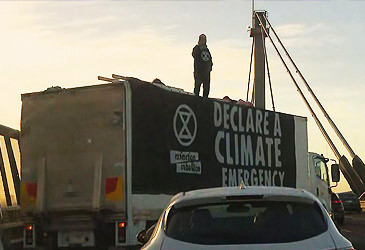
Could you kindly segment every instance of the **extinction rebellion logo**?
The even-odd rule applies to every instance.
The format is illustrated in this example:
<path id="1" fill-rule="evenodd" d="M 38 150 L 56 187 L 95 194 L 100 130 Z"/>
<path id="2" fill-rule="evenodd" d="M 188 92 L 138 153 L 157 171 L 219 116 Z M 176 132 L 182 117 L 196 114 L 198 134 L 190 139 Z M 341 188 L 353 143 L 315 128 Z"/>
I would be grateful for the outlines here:
<path id="1" fill-rule="evenodd" d="M 191 108 L 187 105 L 183 104 L 178 107 L 174 116 L 173 124 L 174 128 L 174 132 L 177 139 L 181 145 L 185 146 L 189 146 L 194 140 L 196 135 L 197 129 L 197 123 L 195 115 Z M 191 125 L 189 129 L 189 122 L 192 123 L 192 127 Z"/>
<path id="2" fill-rule="evenodd" d="M 173 127 L 175 136 L 177 140 L 181 145 L 185 147 L 190 146 L 194 142 L 197 132 L 197 120 L 195 115 L 193 111 L 187 104 L 182 104 L 177 107 L 173 120 Z M 199 160 L 199 152 L 190 152 L 174 150 L 170 150 L 170 162 L 174 167 L 176 163 L 176 172 L 178 173 L 201 174 L 201 163 Z"/>

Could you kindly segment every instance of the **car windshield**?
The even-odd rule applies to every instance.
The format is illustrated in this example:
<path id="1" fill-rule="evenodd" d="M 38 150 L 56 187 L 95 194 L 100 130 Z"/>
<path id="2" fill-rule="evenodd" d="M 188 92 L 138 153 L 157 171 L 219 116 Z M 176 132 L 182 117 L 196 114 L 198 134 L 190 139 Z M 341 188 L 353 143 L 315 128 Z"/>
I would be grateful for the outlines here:
<path id="1" fill-rule="evenodd" d="M 210 245 L 251 244 L 280 243 L 298 241 L 310 238 L 320 234 L 327 230 L 327 225 L 322 212 L 317 203 L 286 202 L 280 201 L 241 201 L 239 202 L 227 202 L 215 204 L 193 206 L 177 208 L 172 207 L 167 218 L 166 231 L 166 235 L 174 239 L 190 243 Z"/>

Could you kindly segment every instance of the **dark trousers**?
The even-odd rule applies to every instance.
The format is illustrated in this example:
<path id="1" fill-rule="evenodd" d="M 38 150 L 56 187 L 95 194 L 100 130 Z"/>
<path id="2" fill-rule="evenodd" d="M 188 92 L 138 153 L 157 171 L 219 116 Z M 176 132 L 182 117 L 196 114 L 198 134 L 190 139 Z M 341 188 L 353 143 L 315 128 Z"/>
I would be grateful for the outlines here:
<path id="1" fill-rule="evenodd" d="M 200 88 L 203 83 L 203 97 L 208 97 L 210 89 L 210 72 L 209 72 L 205 74 L 194 74 L 195 84 L 194 90 L 194 94 L 197 96 L 199 96 Z"/>

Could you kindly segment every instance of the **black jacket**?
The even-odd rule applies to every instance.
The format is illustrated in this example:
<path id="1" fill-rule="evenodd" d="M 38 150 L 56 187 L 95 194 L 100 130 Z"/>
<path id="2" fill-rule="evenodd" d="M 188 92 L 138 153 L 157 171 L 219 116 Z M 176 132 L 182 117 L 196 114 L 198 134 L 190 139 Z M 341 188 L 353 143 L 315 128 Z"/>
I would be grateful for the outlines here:
<path id="1" fill-rule="evenodd" d="M 213 70 L 212 69 L 213 63 L 211 54 L 209 50 L 206 46 L 201 46 L 197 45 L 193 48 L 192 55 L 194 58 L 194 74 L 199 74 L 197 75 L 206 74 Z"/>

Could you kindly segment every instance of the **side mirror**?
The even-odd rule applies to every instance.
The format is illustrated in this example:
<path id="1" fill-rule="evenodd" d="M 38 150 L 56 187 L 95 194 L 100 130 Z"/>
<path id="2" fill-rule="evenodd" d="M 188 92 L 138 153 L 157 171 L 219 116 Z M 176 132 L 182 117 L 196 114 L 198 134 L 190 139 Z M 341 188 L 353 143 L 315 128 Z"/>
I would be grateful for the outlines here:
<path id="1" fill-rule="evenodd" d="M 332 182 L 339 182 L 340 180 L 340 173 L 339 164 L 332 164 L 331 167 L 331 176 Z"/>
<path id="2" fill-rule="evenodd" d="M 139 232 L 137 236 L 137 238 L 136 236 L 138 242 L 144 245 L 145 244 L 147 243 L 146 230 L 143 230 Z"/>

